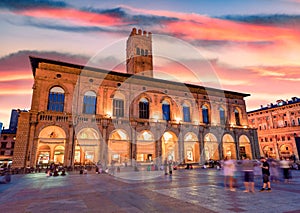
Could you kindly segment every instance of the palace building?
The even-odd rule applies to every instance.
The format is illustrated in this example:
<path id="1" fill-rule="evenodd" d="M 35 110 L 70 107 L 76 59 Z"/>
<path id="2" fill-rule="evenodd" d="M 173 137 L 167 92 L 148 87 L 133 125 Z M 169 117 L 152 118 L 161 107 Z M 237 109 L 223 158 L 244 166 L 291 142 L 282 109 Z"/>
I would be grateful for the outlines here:
<path id="1" fill-rule="evenodd" d="M 55 162 L 69 167 L 78 164 L 100 163 L 107 165 L 114 163 L 131 165 L 135 163 L 144 164 L 150 163 L 161 164 L 165 159 L 171 160 L 179 164 L 194 163 L 203 163 L 209 159 L 220 160 L 227 156 L 236 159 L 246 156 L 252 159 L 260 157 L 256 128 L 249 128 L 244 98 L 250 95 L 247 94 L 154 78 L 153 71 L 152 42 L 152 34 L 134 28 L 130 34 L 127 43 L 126 73 L 117 72 L 112 70 L 106 70 L 35 57 L 30 57 L 34 80 L 31 109 L 27 112 L 20 112 L 13 161 L 13 167 L 33 166 Z"/>
<path id="2" fill-rule="evenodd" d="M 264 107 L 263 106 L 259 109 L 248 112 L 249 125 L 254 128 L 257 128 L 258 136 L 260 147 L 261 155 L 272 158 L 276 159 L 285 158 L 290 158 L 294 155 L 299 160 L 300 142 L 300 98 L 294 97 L 290 100 L 278 100 L 274 104 L 272 103 Z"/>

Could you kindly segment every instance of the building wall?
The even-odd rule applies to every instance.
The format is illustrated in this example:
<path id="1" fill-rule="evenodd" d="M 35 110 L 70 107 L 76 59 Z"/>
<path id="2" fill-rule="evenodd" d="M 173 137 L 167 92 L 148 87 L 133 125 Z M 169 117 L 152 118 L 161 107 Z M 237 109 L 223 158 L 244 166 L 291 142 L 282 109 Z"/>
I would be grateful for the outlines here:
<path id="1" fill-rule="evenodd" d="M 30 58 L 33 70 L 34 80 L 31 111 L 20 113 L 13 167 L 32 166 L 54 162 L 69 166 L 76 164 L 99 163 L 106 165 L 114 163 L 125 163 L 132 164 L 153 162 L 159 164 L 166 159 L 172 160 L 178 163 L 203 163 L 209 159 L 220 160 L 226 156 L 230 156 L 235 159 L 240 159 L 242 155 L 246 155 L 250 158 L 258 158 L 259 154 L 256 130 L 249 128 L 244 97 L 249 95 L 240 93 L 156 79 L 152 75 L 133 75 L 146 69 L 146 67 L 135 69 L 131 62 L 127 64 L 127 73 L 120 73 L 38 58 Z M 64 95 L 63 112 L 48 109 L 50 94 L 56 86 Z M 96 98 L 96 109 L 94 114 L 84 113 L 85 101 L 87 100 L 85 96 Z M 124 101 L 124 114 L 120 116 L 115 116 L 113 106 L 116 99 Z M 131 39 L 136 33 L 132 32 L 128 42 L 127 51 L 135 49 L 136 45 L 143 47 L 140 39 Z M 148 101 L 149 111 L 149 117 L 140 119 L 140 102 Z M 170 120 L 164 120 L 162 109 L 163 103 L 170 103 Z M 190 121 L 184 121 L 184 106 L 189 108 Z M 220 106 L 225 110 L 225 123 L 221 124 L 220 115 Z M 208 122 L 203 122 L 203 107 L 207 107 Z M 137 33 L 149 42 L 151 34 L 141 35 Z M 139 59 L 147 63 L 149 59 L 145 56 Z M 144 49 L 153 46 L 147 43 Z"/>
<path id="2" fill-rule="evenodd" d="M 293 153 L 299 160 L 299 148 L 298 150 L 295 141 L 297 137 L 300 137 L 300 100 L 294 97 L 293 100 L 285 101 L 279 100 L 276 104 L 268 105 L 268 106 L 248 113 L 248 118 L 250 127 L 257 128 L 258 136 L 258 140 L 260 145 L 260 149 L 261 155 L 272 157 L 278 159 L 282 157 L 291 157 Z"/>

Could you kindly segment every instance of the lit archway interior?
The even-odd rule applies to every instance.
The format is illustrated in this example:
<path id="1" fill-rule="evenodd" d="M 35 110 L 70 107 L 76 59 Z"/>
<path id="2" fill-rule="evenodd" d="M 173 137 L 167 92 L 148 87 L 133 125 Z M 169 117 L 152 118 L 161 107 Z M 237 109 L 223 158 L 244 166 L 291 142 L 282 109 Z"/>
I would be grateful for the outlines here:
<path id="1" fill-rule="evenodd" d="M 150 131 L 146 131 L 146 130 L 140 133 L 137 138 L 137 151 L 136 149 L 137 155 L 137 161 L 142 162 L 150 162 L 154 160 L 155 158 L 155 141 L 153 135 Z"/>
<path id="2" fill-rule="evenodd" d="M 235 159 L 237 158 L 236 153 L 236 143 L 234 141 L 233 137 L 229 134 L 225 134 L 223 137 L 222 141 L 223 143 L 223 153 L 224 157 L 230 158 L 231 159 Z"/>
<path id="3" fill-rule="evenodd" d="M 61 151 L 65 149 L 66 136 L 65 132 L 61 127 L 55 126 L 50 126 L 43 128 L 40 132 L 38 138 L 38 146 L 36 158 L 36 164 L 40 165 L 45 164 L 43 165 L 54 163 L 64 163 L 65 161 L 65 151 Z M 55 155 L 56 151 L 58 153 L 56 150 L 56 147 L 59 147 L 60 152 L 59 156 L 58 161 Z"/>
<path id="4" fill-rule="evenodd" d="M 96 129 L 90 128 L 83 128 L 78 132 L 77 137 L 77 143 L 75 149 L 75 151 L 74 162 L 84 164 L 94 164 L 99 162 L 100 158 L 100 138 L 98 133 Z M 80 149 L 78 147 L 79 145 Z"/>
<path id="5" fill-rule="evenodd" d="M 40 144 L 38 153 L 37 158 L 37 164 L 39 165 L 48 164 L 50 160 L 51 149 L 50 148 L 48 145 L 41 145 Z"/>
<path id="6" fill-rule="evenodd" d="M 110 134 L 108 145 L 108 163 L 110 164 L 114 163 L 115 164 L 119 164 L 123 163 L 128 162 L 129 158 L 130 146 L 129 138 L 127 132 L 121 129 L 117 129 Z"/>
<path id="7" fill-rule="evenodd" d="M 162 137 L 162 159 L 166 159 L 169 161 L 173 161 L 177 162 L 179 161 L 178 150 L 178 139 L 176 135 L 172 132 L 168 131 L 169 132 L 165 132 Z"/>
<path id="8" fill-rule="evenodd" d="M 64 154 L 65 150 L 64 146 L 58 145 L 60 146 L 56 146 L 54 152 L 54 163 L 59 164 L 63 164 L 64 162 Z"/>
<path id="9" fill-rule="evenodd" d="M 239 139 L 239 147 L 240 157 L 246 157 L 250 159 L 252 159 L 252 151 L 250 142 L 249 138 L 245 135 L 241 135 Z"/>
<path id="10" fill-rule="evenodd" d="M 196 134 L 191 132 L 189 133 L 187 133 L 184 137 L 184 162 L 187 163 L 191 163 L 198 162 L 200 161 L 200 157 L 199 142 Z"/>
<path id="11" fill-rule="evenodd" d="M 275 150 L 273 146 L 264 146 L 262 149 L 265 156 L 270 158 L 274 158 L 275 160 L 276 156 Z"/>
<path id="12" fill-rule="evenodd" d="M 204 140 L 204 148 L 205 160 L 209 160 L 210 159 L 215 160 L 219 160 L 219 144 L 216 137 L 211 133 L 209 133 L 205 135 Z"/>
<path id="13" fill-rule="evenodd" d="M 287 144 L 280 146 L 280 154 L 279 152 L 281 158 L 282 157 L 287 158 L 291 157 L 292 153 L 292 149 L 293 150 L 291 145 Z"/>

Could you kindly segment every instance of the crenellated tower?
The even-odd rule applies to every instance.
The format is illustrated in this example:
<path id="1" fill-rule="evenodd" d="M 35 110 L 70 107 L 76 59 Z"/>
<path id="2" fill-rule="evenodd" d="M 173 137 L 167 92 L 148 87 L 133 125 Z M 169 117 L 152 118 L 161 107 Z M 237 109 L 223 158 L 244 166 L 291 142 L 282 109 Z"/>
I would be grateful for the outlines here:
<path id="1" fill-rule="evenodd" d="M 126 64 L 127 73 L 134 74 L 145 75 L 143 76 L 153 77 L 153 68 L 152 47 L 152 33 L 150 32 L 142 31 L 140 28 L 137 32 L 137 28 L 133 28 L 131 32 L 127 41 L 126 55 L 127 59 Z"/>

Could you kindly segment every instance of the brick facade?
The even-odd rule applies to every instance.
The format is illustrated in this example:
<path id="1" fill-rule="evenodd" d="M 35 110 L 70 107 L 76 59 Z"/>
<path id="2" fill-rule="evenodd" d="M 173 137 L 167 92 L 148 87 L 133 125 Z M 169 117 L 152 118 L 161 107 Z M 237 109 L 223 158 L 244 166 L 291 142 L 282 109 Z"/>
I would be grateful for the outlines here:
<path id="1" fill-rule="evenodd" d="M 244 98 L 248 94 L 168 81 L 153 78 L 151 34 L 147 33 L 138 36 L 145 36 L 148 44 L 138 43 L 144 40 L 129 39 L 135 36 L 136 30 L 132 30 L 128 40 L 127 52 L 145 49 L 143 55 L 127 59 L 127 73 L 122 73 L 97 69 L 90 67 L 39 58 L 30 57 L 34 78 L 33 93 L 31 110 L 20 114 L 15 153 L 13 167 L 34 166 L 40 163 L 61 163 L 67 166 L 79 163 L 101 163 L 107 165 L 114 163 L 162 163 L 166 158 L 181 163 L 203 163 L 209 159 L 219 160 L 228 155 L 239 160 L 243 154 L 251 158 L 259 158 L 259 153 L 256 129 L 249 128 Z M 51 102 L 51 94 L 57 97 L 63 97 L 63 111 L 50 110 L 49 106 L 56 101 Z M 224 112 L 224 123 L 220 118 L 220 106 Z M 164 113 L 170 114 L 167 119 Z M 143 62 L 145 66 L 139 67 Z M 144 53 L 147 48 L 148 54 Z"/>

